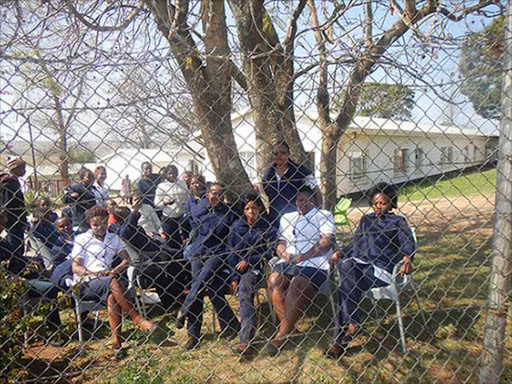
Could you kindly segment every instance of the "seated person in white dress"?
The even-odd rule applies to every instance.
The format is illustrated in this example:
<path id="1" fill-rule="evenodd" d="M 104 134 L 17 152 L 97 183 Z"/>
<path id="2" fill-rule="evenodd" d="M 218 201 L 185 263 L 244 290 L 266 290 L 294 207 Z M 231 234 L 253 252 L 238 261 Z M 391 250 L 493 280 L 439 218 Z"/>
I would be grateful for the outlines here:
<path id="1" fill-rule="evenodd" d="M 284 344 L 288 335 L 294 330 L 297 322 L 320 287 L 328 279 L 329 259 L 332 253 L 332 242 L 335 235 L 335 227 L 333 215 L 328 211 L 317 209 L 313 202 L 313 190 L 306 185 L 299 189 L 296 201 L 298 211 L 285 214 L 281 217 L 277 250 L 277 254 L 280 259 L 276 264 L 269 278 L 269 288 L 272 303 L 279 321 L 279 330 L 274 339 L 267 347 L 269 353 L 274 356 L 280 351 Z"/>
<path id="2" fill-rule="evenodd" d="M 81 298 L 87 300 L 95 300 L 108 307 L 108 317 L 113 339 L 114 357 L 120 357 L 122 353 L 121 336 L 121 325 L 123 312 L 129 315 L 140 330 L 152 332 L 157 326 L 137 312 L 125 288 L 118 279 L 119 275 L 129 266 L 130 260 L 123 243 L 117 235 L 107 232 L 108 211 L 102 207 L 96 206 L 86 210 L 85 219 L 91 227 L 88 231 L 76 237 L 71 256 L 73 260 L 72 268 L 75 283 L 81 282 Z M 113 267 L 114 260 L 117 256 L 122 260 L 117 266 Z"/>

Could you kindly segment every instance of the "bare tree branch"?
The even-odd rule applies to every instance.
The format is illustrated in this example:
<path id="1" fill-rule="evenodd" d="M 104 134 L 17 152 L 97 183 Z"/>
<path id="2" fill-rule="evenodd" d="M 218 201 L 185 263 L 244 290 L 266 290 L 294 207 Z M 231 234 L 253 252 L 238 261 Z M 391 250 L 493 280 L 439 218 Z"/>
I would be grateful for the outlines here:
<path id="1" fill-rule="evenodd" d="M 117 26 L 102 26 L 89 22 L 74 6 L 70 0 L 65 0 L 66 6 L 77 19 L 89 28 L 93 30 L 103 32 L 116 31 L 120 31 L 124 29 L 132 22 L 142 9 L 143 4 L 142 2 L 131 12 L 123 23 Z"/>

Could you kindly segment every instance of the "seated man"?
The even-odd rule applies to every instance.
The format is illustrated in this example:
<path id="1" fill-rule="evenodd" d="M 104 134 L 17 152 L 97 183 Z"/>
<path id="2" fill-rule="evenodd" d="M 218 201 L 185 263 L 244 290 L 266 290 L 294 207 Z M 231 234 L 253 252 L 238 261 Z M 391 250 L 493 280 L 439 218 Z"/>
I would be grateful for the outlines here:
<path id="1" fill-rule="evenodd" d="M 188 321 L 188 330 L 189 338 L 186 344 L 188 350 L 195 348 L 200 343 L 200 332 L 202 324 L 203 304 L 203 296 L 207 293 L 218 315 L 222 332 L 226 337 L 235 336 L 239 329 L 240 325 L 228 303 L 225 297 L 226 289 L 228 285 L 229 273 L 223 275 L 223 270 L 228 266 L 227 262 L 226 247 L 230 227 L 237 218 L 233 212 L 223 201 L 223 185 L 216 182 L 211 184 L 206 197 L 200 200 L 189 215 L 190 227 L 194 229 L 195 234 L 191 240 L 189 250 L 191 257 L 190 261 L 193 277 L 190 289 L 177 316 L 177 328 L 183 328 L 186 317 Z"/>
<path id="2" fill-rule="evenodd" d="M 51 279 L 53 283 L 64 290 L 68 289 L 68 286 L 65 279 L 70 277 L 71 273 L 71 267 L 72 261 L 69 257 L 73 248 L 75 234 L 73 231 L 71 222 L 66 216 L 61 218 L 56 221 L 56 226 L 58 233 L 58 241 L 51 250 L 51 257 L 54 268 L 51 275 Z"/>
<path id="3" fill-rule="evenodd" d="M 311 299 L 328 277 L 329 259 L 332 253 L 332 243 L 335 233 L 334 218 L 330 212 L 317 209 L 313 202 L 313 190 L 307 186 L 300 188 L 296 200 L 298 211 L 285 214 L 281 219 L 277 249 L 279 260 L 269 278 L 269 289 L 271 296 L 271 300 L 280 323 L 279 330 L 275 338 L 267 347 L 268 351 L 272 356 L 278 354 L 285 342 L 287 337 L 295 328 L 296 323 Z"/>
<path id="4" fill-rule="evenodd" d="M 183 292 L 188 281 L 188 273 L 179 259 L 181 258 L 178 250 L 172 249 L 165 244 L 165 240 L 157 236 L 149 237 L 141 226 L 139 226 L 141 199 L 134 199 L 133 212 L 126 207 L 118 207 L 114 212 L 117 222 L 116 226 L 111 226 L 110 230 L 115 229 L 118 235 L 128 244 L 137 251 L 149 257 L 148 263 L 143 263 L 142 276 L 147 278 L 152 283 L 149 285 L 155 287 L 165 310 L 169 310 L 174 304 L 182 299 Z"/>
<path id="5" fill-rule="evenodd" d="M 42 278 L 43 272 L 43 265 L 37 262 L 27 262 L 23 270 L 18 270 L 18 264 L 12 261 L 17 259 L 5 238 L 0 238 L 0 261 L 6 268 L 8 274 L 14 278 L 23 280 L 27 284 L 28 289 L 25 293 L 28 298 L 39 298 L 50 301 L 52 303 L 50 311 L 44 318 L 45 324 L 51 333 L 50 338 L 50 344 L 56 346 L 60 346 L 64 343 L 61 338 L 60 331 L 61 322 L 58 309 L 58 305 L 56 301 L 58 291 L 52 283 Z M 5 212 L 0 211 L 0 232 L 3 231 L 6 220 Z M 20 301 L 23 302 L 23 296 Z"/>

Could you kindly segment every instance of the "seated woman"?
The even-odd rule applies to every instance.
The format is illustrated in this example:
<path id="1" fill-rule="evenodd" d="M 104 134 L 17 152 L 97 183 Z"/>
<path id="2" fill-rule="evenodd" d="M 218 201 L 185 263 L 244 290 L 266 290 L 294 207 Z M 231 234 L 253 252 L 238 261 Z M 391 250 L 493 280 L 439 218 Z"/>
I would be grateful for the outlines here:
<path id="1" fill-rule="evenodd" d="M 228 206 L 223 203 L 223 186 L 217 182 L 210 185 L 206 198 L 201 199 L 199 203 L 193 208 L 189 218 L 191 225 L 195 234 L 188 250 L 191 256 L 190 260 L 193 278 L 190 289 L 177 316 L 177 328 L 183 328 L 186 316 L 188 320 L 188 330 L 189 338 L 186 345 L 187 350 L 193 349 L 199 344 L 203 310 L 203 295 L 207 293 L 218 315 L 222 333 L 228 337 L 235 335 L 239 328 L 239 324 L 224 295 L 229 273 L 223 276 L 223 270 L 227 265 L 225 249 L 230 227 L 237 218 Z"/>
<path id="2" fill-rule="evenodd" d="M 51 210 L 43 208 L 38 207 L 34 209 L 32 222 L 31 229 L 34 237 L 39 240 L 50 250 L 56 245 L 60 244 L 58 232 L 51 215 Z"/>
<path id="3" fill-rule="evenodd" d="M 266 277 L 263 269 L 263 259 L 269 260 L 275 251 L 274 243 L 277 238 L 277 232 L 271 224 L 269 218 L 266 214 L 264 205 L 260 198 L 255 195 L 249 195 L 244 206 L 244 216 L 233 224 L 228 239 L 229 265 L 233 267 L 235 274 L 232 280 L 233 291 L 238 290 L 238 297 L 240 305 L 241 327 L 239 335 L 241 341 L 232 351 L 243 356 L 253 355 L 255 351 L 251 344 L 254 338 L 256 330 L 256 310 L 254 304 L 254 297 L 258 283 Z"/>
<path id="4" fill-rule="evenodd" d="M 93 191 L 94 175 L 92 171 L 86 168 L 82 168 L 79 172 L 80 183 L 74 185 L 68 188 L 63 198 L 63 202 L 70 205 L 72 216 L 73 227 L 81 233 L 87 231 L 89 227 L 86 219 L 85 218 L 85 211 L 90 208 L 96 205 L 96 197 Z"/>
<path id="5" fill-rule="evenodd" d="M 129 315 L 140 330 L 151 332 L 156 329 L 156 325 L 137 312 L 124 286 L 119 282 L 118 277 L 129 265 L 130 260 L 121 240 L 117 235 L 107 232 L 108 211 L 102 207 L 96 206 L 86 211 L 85 218 L 90 226 L 88 231 L 76 237 L 71 256 L 73 260 L 72 268 L 75 283 L 81 282 L 81 297 L 90 300 L 96 300 L 108 307 L 108 317 L 113 339 L 114 356 L 120 358 L 123 354 L 121 339 L 121 325 L 123 312 Z M 112 268 L 113 261 L 117 255 L 123 260 L 116 267 Z"/>
<path id="6" fill-rule="evenodd" d="M 313 199 L 314 192 L 309 186 L 303 186 L 298 192 L 296 199 L 297 212 L 284 213 L 280 221 L 279 238 L 277 248 L 277 254 L 281 260 L 276 264 L 272 273 L 269 278 L 269 289 L 273 306 L 280 324 L 275 339 L 266 346 L 269 354 L 273 356 L 279 353 L 287 339 L 288 335 L 294 330 L 297 322 L 322 284 L 327 280 L 329 266 L 328 262 L 332 252 L 332 243 L 335 233 L 334 218 L 330 212 L 318 209 L 314 206 Z"/>
<path id="7" fill-rule="evenodd" d="M 392 281 L 392 272 L 395 265 L 401 261 L 404 262 L 400 273 L 407 274 L 412 272 L 411 256 L 415 253 L 415 244 L 411 230 L 404 218 L 391 212 L 392 208 L 397 208 L 397 191 L 394 187 L 385 183 L 379 183 L 370 191 L 370 204 L 375 212 L 363 216 L 349 245 L 341 251 L 334 254 L 331 259 L 332 264 L 338 263 L 338 268 L 340 272 L 340 285 L 338 291 L 338 312 L 335 318 L 336 324 L 332 345 L 326 352 L 327 357 L 337 359 L 342 356 L 348 344 L 358 329 L 361 316 L 359 306 L 363 293 L 371 288 L 389 285 Z"/>

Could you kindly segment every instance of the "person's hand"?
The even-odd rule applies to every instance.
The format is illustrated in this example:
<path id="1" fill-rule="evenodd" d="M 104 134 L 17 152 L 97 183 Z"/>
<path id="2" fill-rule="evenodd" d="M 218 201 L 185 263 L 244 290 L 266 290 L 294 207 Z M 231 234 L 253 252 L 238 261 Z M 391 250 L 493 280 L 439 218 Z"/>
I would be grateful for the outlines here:
<path id="1" fill-rule="evenodd" d="M 341 252 L 336 252 L 334 253 L 333 253 L 329 260 L 329 264 L 331 268 L 335 268 L 338 263 L 341 256 Z"/>
<path id="2" fill-rule="evenodd" d="M 233 295 L 235 295 L 238 289 L 239 282 L 236 280 L 235 280 L 230 283 L 230 293 Z"/>
<path id="3" fill-rule="evenodd" d="M 248 261 L 242 260 L 235 266 L 235 270 L 240 273 L 244 273 L 247 269 L 249 265 Z"/>
<path id="4" fill-rule="evenodd" d="M 166 233 L 162 231 L 161 233 L 160 231 L 160 235 L 163 239 L 167 239 L 167 237 Z"/>
<path id="5" fill-rule="evenodd" d="M 294 256 L 294 255 L 288 252 L 284 251 L 279 254 L 279 257 L 284 260 L 292 260 Z"/>
<path id="6" fill-rule="evenodd" d="M 74 192 L 69 195 L 73 198 L 77 198 L 81 195 L 77 192 Z"/>
<path id="7" fill-rule="evenodd" d="M 412 262 L 409 257 L 405 256 L 404 256 L 402 260 L 403 264 L 400 271 L 401 275 L 407 275 L 413 272 L 413 268 Z"/>
<path id="8" fill-rule="evenodd" d="M 132 208 L 133 212 L 138 213 L 142 205 L 142 199 L 138 196 L 137 196 L 133 198 L 132 204 Z"/>
<path id="9" fill-rule="evenodd" d="M 151 239 L 152 238 L 155 236 L 155 233 L 151 231 L 149 233 L 148 231 L 148 235 Z"/>
<path id="10" fill-rule="evenodd" d="M 30 220 L 31 223 L 34 224 L 38 223 L 39 222 L 39 218 L 35 217 L 32 217 Z"/>
<path id="11" fill-rule="evenodd" d="M 170 205 L 174 204 L 175 200 L 174 199 L 169 197 L 165 197 L 163 201 L 164 205 Z"/>

